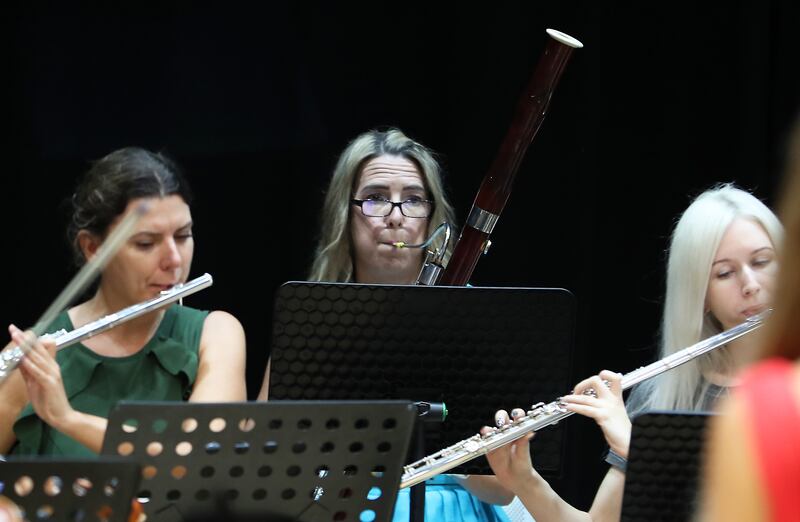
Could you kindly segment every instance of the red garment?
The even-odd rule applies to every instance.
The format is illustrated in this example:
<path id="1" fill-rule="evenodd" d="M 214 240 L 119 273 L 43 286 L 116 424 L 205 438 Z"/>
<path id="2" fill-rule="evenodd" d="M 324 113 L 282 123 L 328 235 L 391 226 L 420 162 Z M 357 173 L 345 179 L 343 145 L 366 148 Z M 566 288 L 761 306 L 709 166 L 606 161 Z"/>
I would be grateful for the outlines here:
<path id="1" fill-rule="evenodd" d="M 757 465 L 759 469 L 766 496 L 767 507 L 771 520 L 779 522 L 790 521 L 800 521 L 800 406 L 794 398 L 792 379 L 795 367 L 791 361 L 776 358 L 761 362 L 744 373 L 742 386 L 736 391 L 744 401 L 752 422 L 751 427 L 756 446 Z"/>

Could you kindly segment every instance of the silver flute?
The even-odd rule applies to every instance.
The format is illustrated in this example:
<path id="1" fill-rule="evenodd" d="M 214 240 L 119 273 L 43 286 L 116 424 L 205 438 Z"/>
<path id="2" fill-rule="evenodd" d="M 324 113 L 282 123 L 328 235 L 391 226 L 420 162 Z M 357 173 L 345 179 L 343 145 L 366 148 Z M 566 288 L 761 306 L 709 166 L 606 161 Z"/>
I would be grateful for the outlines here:
<path id="1" fill-rule="evenodd" d="M 207 273 L 186 283 L 176 285 L 169 289 L 163 291 L 156 297 L 100 318 L 92 322 L 68 332 L 64 329 L 41 336 L 46 339 L 55 339 L 57 350 L 70 346 L 108 330 L 120 324 L 165 306 L 208 287 L 214 283 L 211 275 Z M 0 385 L 7 378 L 18 365 L 27 351 L 22 346 L 13 346 L 0 351 Z"/>
<path id="2" fill-rule="evenodd" d="M 405 466 L 400 485 L 401 488 L 412 486 L 512 442 L 529 433 L 554 424 L 574 413 L 566 409 L 560 397 L 553 402 L 534 404 L 525 415 L 485 435 L 477 434 L 424 458 Z M 735 327 L 708 338 L 653 363 L 630 372 L 622 377 L 621 388 L 625 390 L 637 384 L 683 364 L 701 355 L 707 353 L 759 328 L 771 312 L 770 309 L 750 317 L 744 322 Z M 593 390 L 587 390 L 586 394 L 595 395 Z"/>

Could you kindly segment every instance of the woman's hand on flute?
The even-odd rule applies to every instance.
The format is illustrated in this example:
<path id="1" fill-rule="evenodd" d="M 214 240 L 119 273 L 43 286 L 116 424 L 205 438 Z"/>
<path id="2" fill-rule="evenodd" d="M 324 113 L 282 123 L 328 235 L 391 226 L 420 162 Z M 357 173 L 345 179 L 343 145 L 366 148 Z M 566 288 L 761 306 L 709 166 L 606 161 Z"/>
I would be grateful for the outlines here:
<path id="1" fill-rule="evenodd" d="M 535 433 L 530 433 L 512 442 L 499 447 L 485 455 L 499 482 L 517 496 L 534 519 L 540 522 L 556 521 L 560 522 L 587 521 L 593 519 L 586 513 L 578 510 L 567 503 L 552 489 L 548 483 L 532 466 L 529 442 Z M 503 409 L 495 413 L 496 425 L 500 427 L 510 422 L 508 415 Z M 517 408 L 511 411 L 511 417 L 515 420 L 526 415 L 524 410 Z M 484 427 L 480 432 L 485 435 L 498 428 Z"/>
<path id="2" fill-rule="evenodd" d="M 602 430 L 607 443 L 612 450 L 623 458 L 627 458 L 631 435 L 631 422 L 627 414 L 622 395 L 621 374 L 604 370 L 597 375 L 580 382 L 575 388 L 572 394 L 561 398 L 567 410 L 592 418 Z M 589 389 L 594 391 L 590 394 L 586 393 Z"/>
<path id="3" fill-rule="evenodd" d="M 62 425 L 73 411 L 66 396 L 66 392 L 63 384 L 59 366 L 55 358 L 56 344 L 54 340 L 38 340 L 32 332 L 24 332 L 13 325 L 9 325 L 9 331 L 14 342 L 21 347 L 24 343 L 30 347 L 22 361 L 19 367 L 26 385 L 29 399 L 37 415 L 48 424 L 57 429 Z"/>
<path id="4" fill-rule="evenodd" d="M 529 442 L 535 434 L 532 432 L 512 442 L 487 453 L 486 457 L 494 473 L 501 485 L 518 495 L 520 491 L 526 490 L 530 482 L 539 476 L 532 467 Z M 495 424 L 500 427 L 511 422 L 508 413 L 504 410 L 498 410 L 495 415 Z M 526 414 L 522 409 L 517 408 L 511 411 L 514 420 Z M 481 430 L 481 435 L 486 435 L 497 428 L 485 426 Z"/>

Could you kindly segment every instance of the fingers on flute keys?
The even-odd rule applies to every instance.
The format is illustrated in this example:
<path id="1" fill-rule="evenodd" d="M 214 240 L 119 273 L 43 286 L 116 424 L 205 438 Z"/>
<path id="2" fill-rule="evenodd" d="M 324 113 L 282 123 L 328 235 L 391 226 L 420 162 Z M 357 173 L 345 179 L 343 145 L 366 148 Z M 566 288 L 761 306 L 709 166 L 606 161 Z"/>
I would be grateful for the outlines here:
<path id="1" fill-rule="evenodd" d="M 621 385 L 622 375 L 608 370 L 603 370 L 598 374 L 582 381 L 576 385 L 573 391 L 573 395 L 584 395 L 594 397 L 601 397 L 606 396 L 610 393 L 617 394 L 621 394 Z"/>
<path id="2" fill-rule="evenodd" d="M 58 374 L 59 370 L 58 365 L 54 358 L 55 348 L 55 342 L 52 340 L 45 341 L 38 339 L 32 331 L 22 331 L 13 324 L 9 326 L 9 332 L 14 343 L 25 348 L 25 356 L 22 361 L 21 370 L 39 379 L 45 379 L 49 375 Z"/>
<path id="3" fill-rule="evenodd" d="M 513 408 L 510 415 L 504 410 L 498 410 L 495 414 L 495 423 L 497 427 L 501 427 L 508 424 L 512 421 L 516 421 L 520 418 L 525 416 L 525 411 L 520 408 Z"/>
<path id="4" fill-rule="evenodd" d="M 495 425 L 499 428 L 510 422 L 510 418 L 508 413 L 504 410 L 498 410 L 495 414 Z"/>

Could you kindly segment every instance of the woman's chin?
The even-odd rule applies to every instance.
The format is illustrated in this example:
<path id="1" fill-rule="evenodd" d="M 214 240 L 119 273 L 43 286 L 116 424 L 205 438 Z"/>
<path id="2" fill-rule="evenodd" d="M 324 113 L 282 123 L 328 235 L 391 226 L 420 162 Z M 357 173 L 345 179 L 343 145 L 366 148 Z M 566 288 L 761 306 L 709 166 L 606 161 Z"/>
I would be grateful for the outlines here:
<path id="1" fill-rule="evenodd" d="M 402 260 L 394 259 L 381 264 L 380 278 L 388 284 L 413 284 L 415 281 L 420 269 L 420 265 L 412 260 Z"/>

